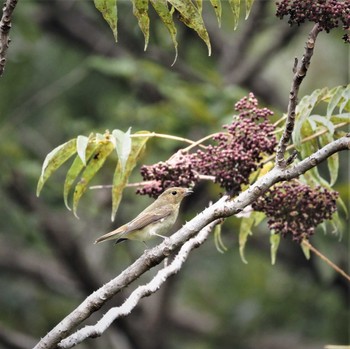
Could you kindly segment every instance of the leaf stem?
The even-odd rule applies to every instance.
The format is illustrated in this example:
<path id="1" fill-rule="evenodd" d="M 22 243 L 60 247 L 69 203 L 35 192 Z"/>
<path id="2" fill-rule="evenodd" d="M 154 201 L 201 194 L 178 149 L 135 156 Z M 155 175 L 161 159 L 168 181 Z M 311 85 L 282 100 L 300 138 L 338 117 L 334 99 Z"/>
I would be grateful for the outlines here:
<path id="1" fill-rule="evenodd" d="M 140 137 L 153 137 L 169 139 L 175 140 L 191 144 L 192 147 L 194 143 L 195 144 L 199 143 L 186 138 L 176 136 L 165 134 L 163 134 L 152 132 L 149 133 L 143 133 L 137 134 L 133 134 L 129 137 L 135 138 Z"/>
<path id="2" fill-rule="evenodd" d="M 221 134 L 223 132 L 217 132 L 206 136 L 199 140 L 195 142 L 186 148 L 185 148 L 181 151 L 186 152 L 187 152 L 193 148 L 197 146 L 200 146 L 200 144 L 207 140 L 212 138 L 217 135 Z"/>
<path id="3" fill-rule="evenodd" d="M 321 259 L 338 273 L 348 280 L 350 283 L 350 275 L 348 275 L 345 271 L 340 268 L 335 264 L 331 261 L 318 250 L 312 245 L 310 243 L 308 240 L 304 240 L 303 239 L 302 244 L 308 248 Z"/>
<path id="4" fill-rule="evenodd" d="M 300 143 L 302 144 L 307 142 L 324 134 L 328 132 L 329 130 L 328 128 L 324 128 L 319 131 L 309 136 L 302 139 Z M 334 129 L 337 129 L 347 125 L 349 123 L 347 122 L 343 122 L 334 126 Z M 275 155 L 271 155 L 262 162 L 262 164 L 263 164 L 267 163 L 275 158 Z M 287 151 L 295 148 L 295 146 L 296 145 L 292 144 L 288 146 L 287 147 L 286 149 Z"/>

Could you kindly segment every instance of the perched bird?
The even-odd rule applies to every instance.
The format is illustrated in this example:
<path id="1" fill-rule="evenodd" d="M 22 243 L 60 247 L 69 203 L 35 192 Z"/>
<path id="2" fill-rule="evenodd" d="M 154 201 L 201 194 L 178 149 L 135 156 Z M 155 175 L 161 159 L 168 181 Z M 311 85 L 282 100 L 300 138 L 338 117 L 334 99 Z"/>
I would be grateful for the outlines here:
<path id="1" fill-rule="evenodd" d="M 166 237 L 161 234 L 167 233 L 169 229 L 173 226 L 177 218 L 181 202 L 185 196 L 189 195 L 193 192 L 187 188 L 173 187 L 166 190 L 149 206 L 130 222 L 120 227 L 115 230 L 100 237 L 95 242 L 95 244 L 107 240 L 117 239 L 116 243 L 118 243 L 128 239 L 133 240 L 145 241 L 148 240 L 154 236 Z"/>

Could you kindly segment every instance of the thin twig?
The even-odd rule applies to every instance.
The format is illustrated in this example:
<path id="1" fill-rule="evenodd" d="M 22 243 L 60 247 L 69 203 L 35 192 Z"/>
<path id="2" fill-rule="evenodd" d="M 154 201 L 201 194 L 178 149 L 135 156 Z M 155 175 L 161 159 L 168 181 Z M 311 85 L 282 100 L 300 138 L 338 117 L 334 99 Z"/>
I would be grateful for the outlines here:
<path id="1" fill-rule="evenodd" d="M 288 165 L 285 159 L 285 154 L 287 146 L 290 140 L 292 133 L 294 129 L 297 100 L 299 88 L 302 82 L 305 77 L 308 70 L 312 55 L 313 55 L 315 43 L 317 36 L 321 30 L 318 24 L 315 24 L 309 34 L 308 39 L 306 43 L 305 51 L 301 61 L 301 63 L 298 67 L 298 61 L 296 57 L 293 69 L 294 75 L 289 97 L 287 117 L 286 125 L 283 133 L 277 148 L 276 157 L 276 166 L 280 168 L 284 168 Z"/>
<path id="2" fill-rule="evenodd" d="M 338 273 L 348 280 L 350 283 L 350 275 L 348 275 L 345 271 L 340 268 L 335 264 L 331 261 L 318 250 L 312 245 L 310 243 L 308 240 L 304 240 L 303 239 L 302 244 L 308 248 L 325 262 Z"/>
<path id="3" fill-rule="evenodd" d="M 205 141 L 210 139 L 217 135 L 221 134 L 221 132 L 218 132 L 211 134 L 195 142 L 189 146 L 181 150 L 184 152 L 187 152 L 193 148 L 200 145 L 201 143 L 205 142 Z M 224 133 L 227 134 L 229 133 Z"/>
<path id="4" fill-rule="evenodd" d="M 157 182 L 156 180 L 153 180 L 149 181 L 144 181 L 132 183 L 128 183 L 126 186 L 127 187 L 142 187 L 146 185 L 150 185 L 155 182 Z M 110 189 L 114 186 L 111 184 L 107 184 L 105 185 L 98 185 L 90 186 L 89 188 L 90 190 L 103 189 Z M 215 176 L 198 174 L 199 179 L 209 181 L 215 181 Z"/>
<path id="5" fill-rule="evenodd" d="M 131 138 L 148 137 L 166 138 L 167 139 L 175 140 L 191 144 L 191 145 L 196 144 L 198 143 L 196 142 L 186 138 L 171 135 L 165 134 L 163 134 L 152 132 L 149 133 L 138 133 L 130 135 Z M 201 147 L 205 148 L 204 146 Z"/>
<path id="6" fill-rule="evenodd" d="M 18 0 L 6 0 L 3 7 L 1 20 L 0 21 L 0 77 L 2 76 L 5 68 L 6 60 L 6 56 L 7 50 L 9 46 L 10 41 L 9 34 L 11 27 L 12 14 L 16 6 Z"/>
<path id="7" fill-rule="evenodd" d="M 287 115 L 283 115 L 281 118 L 276 121 L 273 125 L 275 128 L 281 123 L 285 121 L 287 119 Z"/>

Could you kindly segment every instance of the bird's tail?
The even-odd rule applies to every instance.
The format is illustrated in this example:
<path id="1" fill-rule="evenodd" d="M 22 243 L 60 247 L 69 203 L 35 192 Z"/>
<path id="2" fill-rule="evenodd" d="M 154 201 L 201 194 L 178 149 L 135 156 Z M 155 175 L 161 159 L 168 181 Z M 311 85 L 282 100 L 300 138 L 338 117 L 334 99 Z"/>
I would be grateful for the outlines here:
<path id="1" fill-rule="evenodd" d="M 94 243 L 95 244 L 105 241 L 110 240 L 116 239 L 120 239 L 124 234 L 125 232 L 124 226 L 113 231 L 103 235 L 96 239 Z"/>

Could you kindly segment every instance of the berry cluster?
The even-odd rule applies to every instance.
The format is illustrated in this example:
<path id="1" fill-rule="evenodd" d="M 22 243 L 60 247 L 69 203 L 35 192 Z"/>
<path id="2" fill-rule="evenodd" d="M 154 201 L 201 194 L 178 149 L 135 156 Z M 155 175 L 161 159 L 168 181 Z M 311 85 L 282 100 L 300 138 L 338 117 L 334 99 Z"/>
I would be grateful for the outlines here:
<path id="1" fill-rule="evenodd" d="M 242 185 L 249 183 L 249 175 L 257 169 L 264 154 L 272 154 L 277 143 L 275 136 L 273 135 L 274 127 L 267 119 L 274 113 L 266 108 L 259 109 L 257 100 L 251 92 L 248 97 L 245 97 L 235 105 L 235 110 L 239 113 L 230 125 L 223 125 L 227 132 L 217 134 L 213 139 L 215 143 L 193 153 L 181 154 L 174 157 L 165 162 L 161 162 L 154 165 L 141 167 L 141 175 L 145 181 L 155 181 L 141 189 L 137 193 L 156 196 L 165 189 L 171 186 L 187 186 L 195 184 L 199 179 L 201 175 L 212 176 L 215 182 L 225 189 L 233 196 L 238 194 L 241 190 Z"/>
<path id="2" fill-rule="evenodd" d="M 157 197 L 167 188 L 176 186 L 185 187 L 191 187 L 199 180 L 199 176 L 194 170 L 190 157 L 187 155 L 183 155 L 180 151 L 167 161 L 148 166 L 143 165 L 140 170 L 142 176 L 145 181 L 151 181 L 142 187 L 142 188 L 137 190 L 137 193 L 143 195 L 147 194 L 152 197 Z"/>
<path id="3" fill-rule="evenodd" d="M 319 26 L 327 32 L 334 28 L 341 26 L 346 30 L 350 28 L 350 4 L 349 0 L 338 1 L 336 0 L 283 0 L 276 3 L 277 5 L 277 9 L 276 16 L 281 19 L 285 16 L 289 17 L 288 23 L 292 25 L 295 24 L 299 25 L 307 20 L 319 24 Z M 342 38 L 346 41 L 349 41 L 349 34 L 345 34 Z"/>
<path id="4" fill-rule="evenodd" d="M 275 136 L 273 135 L 274 127 L 267 119 L 273 114 L 268 108 L 259 109 L 257 106 L 257 100 L 251 92 L 248 97 L 245 97 L 235 104 L 235 109 L 239 114 L 230 125 L 223 126 L 227 131 L 227 133 L 221 133 L 214 137 L 217 144 L 208 146 L 205 151 L 199 150 L 192 156 L 192 160 L 196 167 L 202 174 L 214 176 L 217 183 L 224 188 L 232 195 L 237 195 L 241 190 L 241 186 L 249 183 L 249 175 L 258 168 L 258 164 L 262 159 L 263 154 L 272 154 L 277 143 Z"/>
<path id="5" fill-rule="evenodd" d="M 268 218 L 268 225 L 271 230 L 284 236 L 291 236 L 294 241 L 301 242 L 304 238 L 308 239 L 314 232 L 316 227 L 325 220 L 331 219 L 333 214 L 336 210 L 336 200 L 339 195 L 337 192 L 318 187 L 312 188 L 293 179 L 292 181 L 279 184 L 270 189 L 252 205 L 254 210 L 264 212 Z"/>

